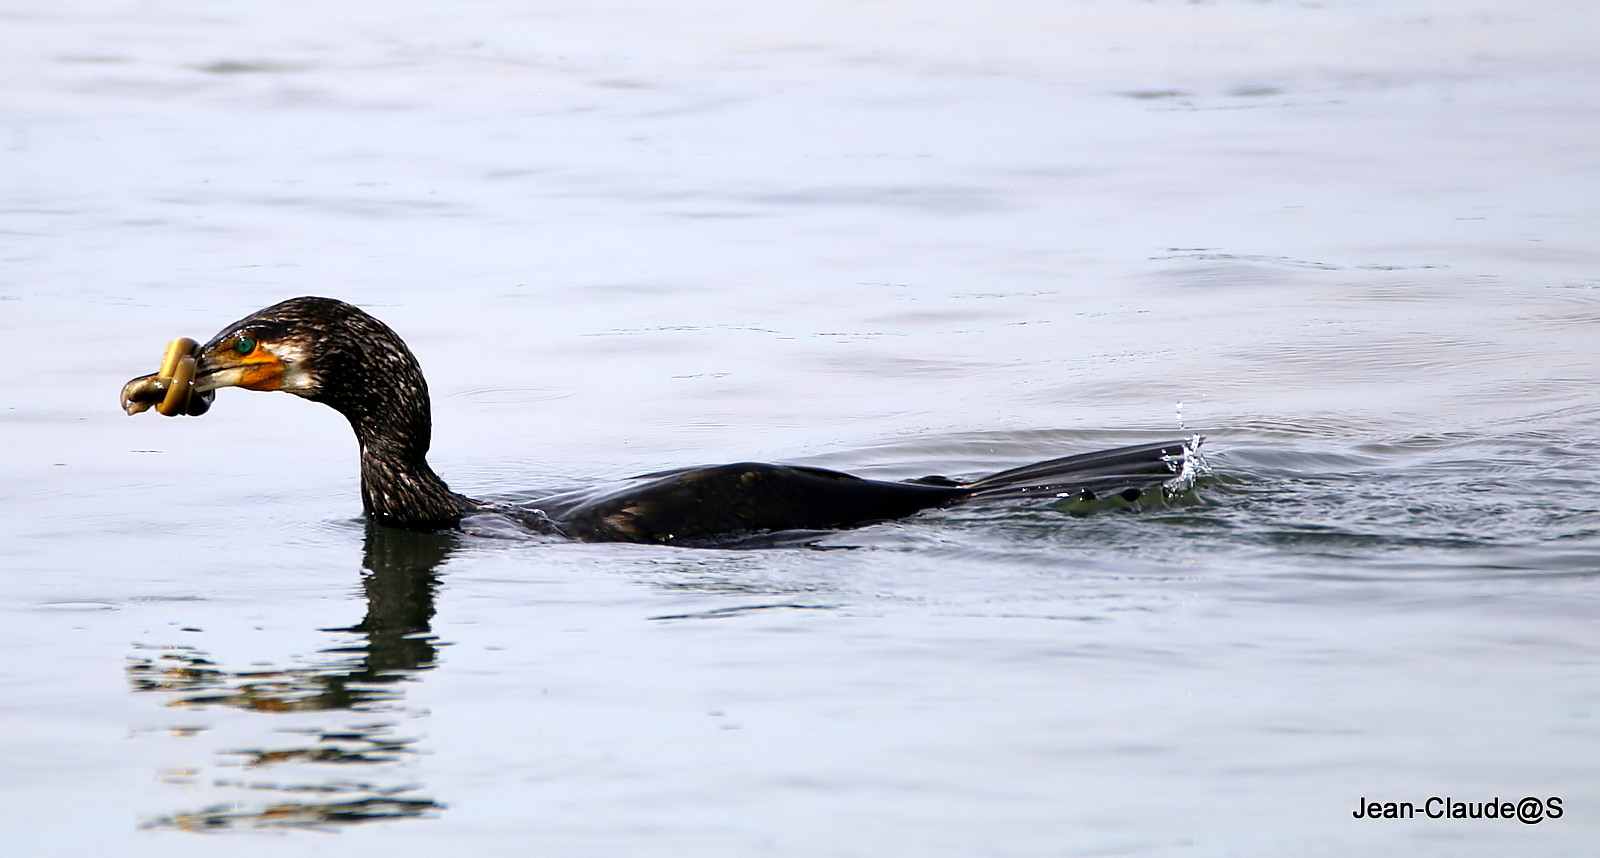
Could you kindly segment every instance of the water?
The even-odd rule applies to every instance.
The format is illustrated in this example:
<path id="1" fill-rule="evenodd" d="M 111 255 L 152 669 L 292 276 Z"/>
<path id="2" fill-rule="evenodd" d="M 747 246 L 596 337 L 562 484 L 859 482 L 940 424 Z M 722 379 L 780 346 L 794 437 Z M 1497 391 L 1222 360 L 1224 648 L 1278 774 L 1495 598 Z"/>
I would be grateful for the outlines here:
<path id="1" fill-rule="evenodd" d="M 1587 3 L 1362 3 L 642 4 L 121 4 L 78 1 L 0 13 L 5 205 L 0 211 L 4 493 L 0 841 L 16 855 L 507 851 L 594 855 L 1583 854 L 1597 832 L 1600 688 L 1592 629 L 1600 556 L 1596 106 L 1598 13 Z M 168 338 L 207 335 L 256 308 L 299 293 L 357 301 L 396 327 L 421 358 L 435 393 L 435 465 L 461 492 L 512 499 L 671 466 L 752 459 L 809 463 L 883 477 L 980 473 L 1068 452 L 1205 433 L 1215 474 L 1192 504 L 1074 517 L 1043 508 L 956 509 L 827 537 L 819 547 L 716 551 L 385 533 L 358 521 L 353 446 L 341 417 L 294 398 L 226 391 L 200 420 L 126 419 L 113 402 L 123 380 L 151 370 Z M 1468 802 L 1559 796 L 1564 816 L 1543 821 L 1351 818 L 1359 799 L 1422 804 L 1433 795 Z"/>

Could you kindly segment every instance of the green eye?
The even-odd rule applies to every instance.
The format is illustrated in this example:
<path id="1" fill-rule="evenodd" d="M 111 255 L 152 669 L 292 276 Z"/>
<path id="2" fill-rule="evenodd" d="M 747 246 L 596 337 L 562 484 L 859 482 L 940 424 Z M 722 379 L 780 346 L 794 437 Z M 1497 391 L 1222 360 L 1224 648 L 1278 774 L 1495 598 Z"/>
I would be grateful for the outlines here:
<path id="1" fill-rule="evenodd" d="M 235 342 L 234 349 L 241 355 L 247 355 L 256 349 L 257 343 L 253 338 L 240 336 Z"/>

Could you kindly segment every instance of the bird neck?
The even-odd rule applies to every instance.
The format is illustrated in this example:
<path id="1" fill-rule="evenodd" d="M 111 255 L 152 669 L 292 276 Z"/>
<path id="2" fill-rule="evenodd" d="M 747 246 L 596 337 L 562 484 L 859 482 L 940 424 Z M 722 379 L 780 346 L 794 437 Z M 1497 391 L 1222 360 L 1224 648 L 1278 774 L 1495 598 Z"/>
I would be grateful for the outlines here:
<path id="1" fill-rule="evenodd" d="M 381 525 L 416 530 L 448 529 L 458 526 L 463 515 L 477 506 L 476 502 L 452 491 L 433 470 L 426 460 L 431 441 L 431 415 L 427 385 L 413 359 L 382 368 L 386 371 L 353 375 L 343 391 L 323 400 L 347 417 L 360 445 L 360 468 L 363 503 L 366 513 Z"/>
<path id="2" fill-rule="evenodd" d="M 363 505 L 368 515 L 382 525 L 415 530 L 449 529 L 458 526 L 463 515 L 475 505 L 471 500 L 452 491 L 426 461 L 427 440 L 419 444 L 402 442 L 391 435 L 368 437 L 358 428 L 357 433 L 361 448 L 360 470 Z"/>

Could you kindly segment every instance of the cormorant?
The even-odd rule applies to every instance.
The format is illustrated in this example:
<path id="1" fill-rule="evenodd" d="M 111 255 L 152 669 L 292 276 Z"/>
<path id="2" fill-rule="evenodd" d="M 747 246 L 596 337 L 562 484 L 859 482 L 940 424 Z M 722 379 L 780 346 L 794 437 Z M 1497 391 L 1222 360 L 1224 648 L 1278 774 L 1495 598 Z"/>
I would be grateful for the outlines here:
<path id="1" fill-rule="evenodd" d="M 642 475 L 614 488 L 555 496 L 524 506 L 485 503 L 454 492 L 430 467 L 431 410 L 427 386 L 415 357 L 390 327 L 357 307 L 329 298 L 299 297 L 268 307 L 229 325 L 203 346 L 176 340 L 162 372 L 130 380 L 123 392 L 123 406 L 131 415 L 162 401 L 161 414 L 203 413 L 214 390 L 226 387 L 289 392 L 330 406 L 347 418 L 359 442 L 362 500 L 367 515 L 383 525 L 414 530 L 457 529 L 464 518 L 479 512 L 500 512 L 537 531 L 585 541 L 710 543 L 763 532 L 834 529 L 903 517 L 927 509 L 969 502 L 1035 498 L 1092 498 L 1120 493 L 1129 500 L 1171 481 L 1194 451 L 1182 441 L 1139 445 L 1048 460 L 964 482 L 939 476 L 899 482 L 866 479 L 822 468 L 754 463 L 693 467 Z"/>

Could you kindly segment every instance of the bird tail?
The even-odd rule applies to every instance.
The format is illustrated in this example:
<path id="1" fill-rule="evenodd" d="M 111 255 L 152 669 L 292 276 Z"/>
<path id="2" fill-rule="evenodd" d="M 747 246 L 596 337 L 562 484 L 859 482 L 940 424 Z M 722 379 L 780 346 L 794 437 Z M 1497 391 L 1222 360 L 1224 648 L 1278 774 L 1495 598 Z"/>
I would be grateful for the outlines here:
<path id="1" fill-rule="evenodd" d="M 1046 497 L 1060 498 L 1065 502 L 1117 499 L 1135 501 L 1156 490 L 1162 499 L 1188 491 L 1197 477 L 1208 472 L 1198 450 L 1203 439 L 1196 436 L 1188 440 L 1137 445 L 1058 458 L 1000 472 L 963 484 L 970 492 L 968 499 L 980 501 Z"/>

